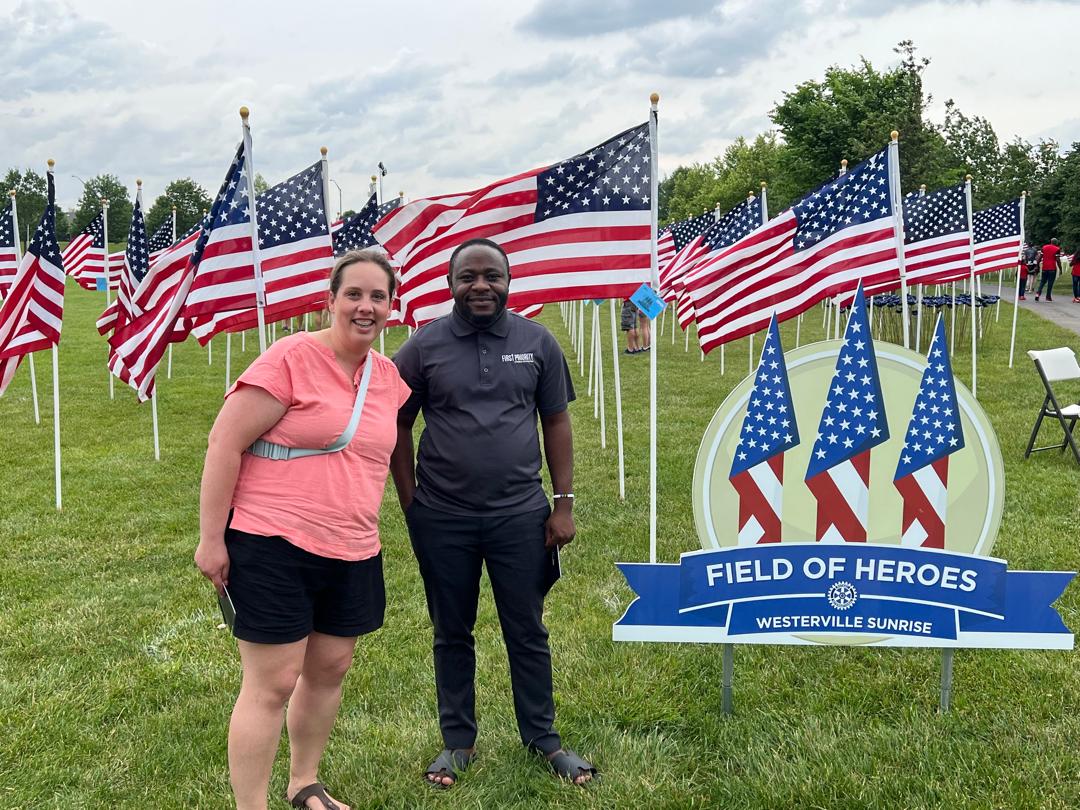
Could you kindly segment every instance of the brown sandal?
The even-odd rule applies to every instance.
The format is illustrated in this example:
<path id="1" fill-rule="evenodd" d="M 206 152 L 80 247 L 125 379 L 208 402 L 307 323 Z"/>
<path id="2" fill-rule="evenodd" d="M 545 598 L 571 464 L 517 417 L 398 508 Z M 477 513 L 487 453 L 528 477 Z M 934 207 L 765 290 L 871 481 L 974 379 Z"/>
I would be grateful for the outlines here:
<path id="1" fill-rule="evenodd" d="M 292 807 L 301 808 L 307 807 L 306 803 L 307 799 L 314 797 L 320 800 L 326 810 L 340 810 L 340 806 L 329 798 L 325 787 L 322 783 L 316 782 L 301 789 L 289 800 Z"/>

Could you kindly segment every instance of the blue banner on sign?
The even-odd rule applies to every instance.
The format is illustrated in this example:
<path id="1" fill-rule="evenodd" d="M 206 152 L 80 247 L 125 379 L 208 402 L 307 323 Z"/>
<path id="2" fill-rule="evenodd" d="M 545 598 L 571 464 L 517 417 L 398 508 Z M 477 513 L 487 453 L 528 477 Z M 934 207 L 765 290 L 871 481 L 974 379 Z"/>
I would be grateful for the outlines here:
<path id="1" fill-rule="evenodd" d="M 630 297 L 630 301 L 644 314 L 651 319 L 655 320 L 666 306 L 666 302 L 655 292 L 649 284 L 643 283 L 639 289 Z"/>
<path id="2" fill-rule="evenodd" d="M 944 642 L 973 647 L 1053 647 L 1072 637 L 1052 605 L 1076 574 L 1069 572 L 1010 572 L 1002 560 L 949 552 L 868 544 L 787 543 L 684 554 L 679 564 L 618 564 L 637 597 L 615 627 L 617 635 L 645 640 L 737 640 L 741 637 L 826 635 L 903 636 L 908 644 Z"/>

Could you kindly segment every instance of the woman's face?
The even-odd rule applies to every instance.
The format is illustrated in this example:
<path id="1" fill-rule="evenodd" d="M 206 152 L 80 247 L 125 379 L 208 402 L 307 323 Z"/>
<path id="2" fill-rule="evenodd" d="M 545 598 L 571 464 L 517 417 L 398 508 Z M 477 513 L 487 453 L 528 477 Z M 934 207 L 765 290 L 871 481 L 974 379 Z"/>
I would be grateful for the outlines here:
<path id="1" fill-rule="evenodd" d="M 330 294 L 329 309 L 333 317 L 333 328 L 344 340 L 355 341 L 370 345 L 385 326 L 389 313 L 391 301 L 388 277 L 382 268 L 370 262 L 356 262 L 346 267 L 342 273 L 341 283 L 336 295 Z"/>

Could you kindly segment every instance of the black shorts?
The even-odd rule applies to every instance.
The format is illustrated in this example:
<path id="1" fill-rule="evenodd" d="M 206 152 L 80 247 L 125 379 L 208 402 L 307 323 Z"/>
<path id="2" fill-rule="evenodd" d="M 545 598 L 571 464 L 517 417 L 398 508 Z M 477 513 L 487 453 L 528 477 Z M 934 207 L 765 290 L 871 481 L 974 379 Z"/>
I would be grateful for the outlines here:
<path id="1" fill-rule="evenodd" d="M 343 637 L 354 637 L 376 630 L 384 623 L 385 593 L 381 553 L 365 560 L 349 561 L 319 556 L 293 545 L 280 536 L 268 537 L 250 534 L 230 528 L 224 534 L 230 561 L 228 588 L 237 614 L 233 634 L 239 639 L 256 643 L 281 644 L 299 641 L 314 632 Z"/>

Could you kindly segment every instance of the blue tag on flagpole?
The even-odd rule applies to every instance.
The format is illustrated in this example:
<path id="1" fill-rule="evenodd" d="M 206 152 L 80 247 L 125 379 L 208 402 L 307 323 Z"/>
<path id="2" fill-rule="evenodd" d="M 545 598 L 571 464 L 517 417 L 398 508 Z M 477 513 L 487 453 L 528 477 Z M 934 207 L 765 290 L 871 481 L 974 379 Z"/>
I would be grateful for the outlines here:
<path id="1" fill-rule="evenodd" d="M 105 283 L 105 277 L 99 277 L 95 279 L 95 287 L 96 291 L 105 291 L 106 288 Z"/>
<path id="2" fill-rule="evenodd" d="M 643 283 L 639 289 L 630 297 L 630 301 L 644 314 L 648 317 L 653 320 L 666 308 L 666 303 L 653 289 L 649 284 Z"/>

